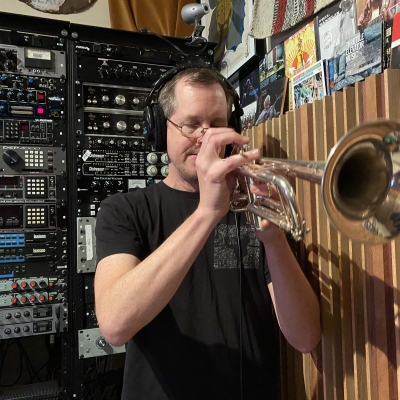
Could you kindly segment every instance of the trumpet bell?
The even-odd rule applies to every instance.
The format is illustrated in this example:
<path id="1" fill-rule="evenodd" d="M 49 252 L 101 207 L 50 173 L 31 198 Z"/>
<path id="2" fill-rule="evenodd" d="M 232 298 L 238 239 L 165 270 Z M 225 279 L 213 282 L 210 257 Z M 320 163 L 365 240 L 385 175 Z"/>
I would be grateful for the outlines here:
<path id="1" fill-rule="evenodd" d="M 399 158 L 398 143 L 400 132 L 400 124 L 396 121 L 379 120 L 359 125 L 349 131 L 345 136 L 341 138 L 331 151 L 326 163 L 321 185 L 323 203 L 327 214 L 330 221 L 335 228 L 353 240 L 369 244 L 382 244 L 396 237 L 400 232 L 400 224 L 395 221 L 400 219 L 400 209 L 397 205 L 400 193 L 398 179 L 394 174 L 395 159 Z"/>
<path id="2" fill-rule="evenodd" d="M 265 203 L 255 199 L 247 188 L 248 205 L 239 209 L 231 206 L 232 211 L 241 211 L 245 209 L 255 214 L 260 218 L 266 218 L 291 233 L 295 240 L 301 240 L 304 233 L 304 225 L 293 191 L 288 189 L 288 183 L 282 175 L 299 178 L 321 185 L 323 204 L 329 220 L 337 230 L 352 240 L 368 244 L 383 244 L 397 237 L 400 233 L 400 122 L 392 120 L 378 120 L 357 125 L 338 141 L 331 151 L 327 161 L 298 161 L 270 158 L 261 158 L 257 160 L 257 170 L 246 166 L 239 168 L 239 174 L 276 185 L 283 207 L 275 207 L 277 210 L 265 209 Z"/>

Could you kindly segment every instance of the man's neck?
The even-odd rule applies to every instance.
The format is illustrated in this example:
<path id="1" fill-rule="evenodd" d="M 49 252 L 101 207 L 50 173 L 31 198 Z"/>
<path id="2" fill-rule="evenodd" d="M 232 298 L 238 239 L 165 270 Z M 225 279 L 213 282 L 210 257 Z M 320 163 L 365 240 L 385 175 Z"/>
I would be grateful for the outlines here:
<path id="1" fill-rule="evenodd" d="M 163 182 L 168 186 L 173 189 L 190 192 L 199 192 L 199 187 L 198 180 L 190 180 L 192 181 L 182 179 L 181 177 L 177 178 L 172 175 L 168 175 L 164 180 Z"/>

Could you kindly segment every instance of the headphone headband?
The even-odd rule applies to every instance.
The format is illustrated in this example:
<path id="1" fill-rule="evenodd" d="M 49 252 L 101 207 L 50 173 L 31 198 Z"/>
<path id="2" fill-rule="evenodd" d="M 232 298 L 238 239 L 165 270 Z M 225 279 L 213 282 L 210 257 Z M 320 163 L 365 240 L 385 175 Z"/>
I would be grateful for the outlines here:
<path id="1" fill-rule="evenodd" d="M 157 94 L 162 88 L 162 87 L 176 75 L 182 71 L 186 69 L 184 65 L 178 65 L 178 66 L 171 69 L 167 71 L 160 75 L 160 77 L 153 83 L 151 92 L 148 96 L 145 101 L 147 106 L 151 104 L 151 100 L 155 92 L 157 91 Z"/>

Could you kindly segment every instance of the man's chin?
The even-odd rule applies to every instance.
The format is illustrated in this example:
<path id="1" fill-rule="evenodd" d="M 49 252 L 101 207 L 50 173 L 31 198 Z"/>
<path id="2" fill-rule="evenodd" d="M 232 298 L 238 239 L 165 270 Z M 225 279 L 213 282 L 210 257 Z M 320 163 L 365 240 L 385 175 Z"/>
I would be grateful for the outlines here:
<path id="1" fill-rule="evenodd" d="M 185 168 L 180 174 L 182 178 L 193 183 L 197 183 L 198 182 L 197 171 L 194 165 L 187 168 Z"/>

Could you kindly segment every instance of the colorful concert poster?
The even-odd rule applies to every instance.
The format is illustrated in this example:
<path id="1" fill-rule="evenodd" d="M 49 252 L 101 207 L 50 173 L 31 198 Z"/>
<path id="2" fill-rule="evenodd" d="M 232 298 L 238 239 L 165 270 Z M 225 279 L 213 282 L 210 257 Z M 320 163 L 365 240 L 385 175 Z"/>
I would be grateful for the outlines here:
<path id="1" fill-rule="evenodd" d="M 289 79 L 299 72 L 315 63 L 317 59 L 314 25 L 314 21 L 312 21 L 301 28 L 284 42 L 285 64 L 285 69 L 286 75 Z"/>

